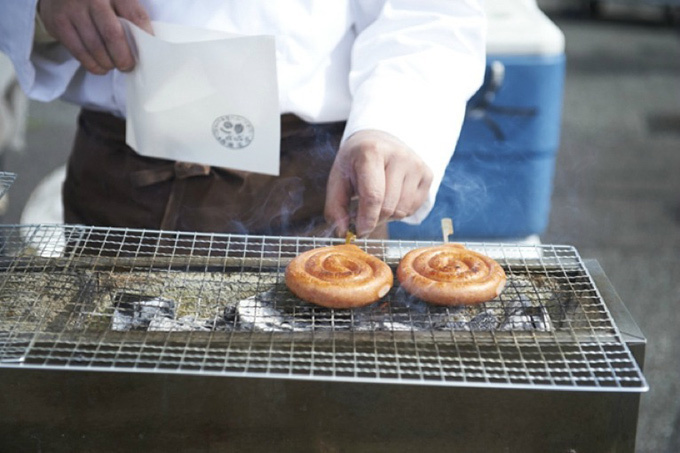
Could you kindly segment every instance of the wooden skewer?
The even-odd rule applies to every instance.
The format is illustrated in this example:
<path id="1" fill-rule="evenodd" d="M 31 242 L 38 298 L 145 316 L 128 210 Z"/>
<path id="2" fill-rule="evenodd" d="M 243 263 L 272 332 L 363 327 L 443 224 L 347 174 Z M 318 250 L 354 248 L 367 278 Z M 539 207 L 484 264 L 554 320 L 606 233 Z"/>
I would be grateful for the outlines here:
<path id="1" fill-rule="evenodd" d="M 358 211 L 359 197 L 355 195 L 350 200 L 349 214 L 350 216 L 349 228 L 346 234 L 345 240 L 347 245 L 355 240 L 358 236 L 356 226 L 356 219 Z M 375 227 L 376 228 L 380 227 L 392 219 L 383 219 L 378 222 Z"/>
<path id="2" fill-rule="evenodd" d="M 452 220 L 451 218 L 442 218 L 441 221 L 441 225 L 443 237 L 443 242 L 448 244 L 449 240 L 449 236 L 453 235 L 454 231 Z"/>

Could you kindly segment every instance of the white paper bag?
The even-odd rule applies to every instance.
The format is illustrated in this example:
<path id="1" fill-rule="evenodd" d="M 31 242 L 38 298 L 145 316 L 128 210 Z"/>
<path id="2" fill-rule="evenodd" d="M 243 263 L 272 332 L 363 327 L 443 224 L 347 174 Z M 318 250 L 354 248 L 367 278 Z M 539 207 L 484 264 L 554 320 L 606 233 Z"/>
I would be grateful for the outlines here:
<path id="1" fill-rule="evenodd" d="M 274 36 L 242 36 L 178 25 L 153 22 L 154 37 L 127 21 L 123 21 L 135 50 L 137 61 L 135 68 L 127 77 L 127 143 L 141 155 L 274 175 L 279 173 L 280 123 Z"/>

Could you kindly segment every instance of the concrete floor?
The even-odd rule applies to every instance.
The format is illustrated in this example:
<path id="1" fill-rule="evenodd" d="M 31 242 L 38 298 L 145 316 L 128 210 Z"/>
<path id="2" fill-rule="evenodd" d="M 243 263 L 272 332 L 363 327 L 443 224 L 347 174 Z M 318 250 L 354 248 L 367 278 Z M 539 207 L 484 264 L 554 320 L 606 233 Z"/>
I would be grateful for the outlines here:
<path id="1" fill-rule="evenodd" d="M 645 373 L 652 390 L 642 398 L 637 445 L 640 452 L 680 452 L 680 313 L 677 309 L 680 299 L 680 37 L 677 28 L 661 25 L 653 10 L 633 11 L 614 11 L 598 20 L 587 19 L 574 10 L 556 8 L 548 11 L 566 35 L 567 68 L 561 145 L 558 156 L 550 225 L 541 241 L 548 243 L 563 243 L 575 245 L 583 257 L 597 258 L 648 340 Z"/>
<path id="2" fill-rule="evenodd" d="M 568 2 L 544 1 L 541 5 L 566 34 L 567 72 L 564 101 L 562 138 L 558 157 L 549 229 L 540 237 L 543 243 L 574 244 L 583 257 L 598 260 L 648 339 L 645 373 L 652 388 L 642 399 L 639 422 L 637 452 L 680 452 L 680 309 L 680 208 L 680 36 L 677 29 L 665 24 L 656 11 L 615 11 L 597 20 L 588 17 Z M 2 220 L 6 223 L 18 223 L 23 206 L 38 182 L 54 169 L 65 162 L 74 130 L 75 108 L 58 102 L 47 105 L 32 103 L 27 148 L 23 153 L 5 156 L 5 168 L 19 175 L 11 193 L 10 209 Z"/>

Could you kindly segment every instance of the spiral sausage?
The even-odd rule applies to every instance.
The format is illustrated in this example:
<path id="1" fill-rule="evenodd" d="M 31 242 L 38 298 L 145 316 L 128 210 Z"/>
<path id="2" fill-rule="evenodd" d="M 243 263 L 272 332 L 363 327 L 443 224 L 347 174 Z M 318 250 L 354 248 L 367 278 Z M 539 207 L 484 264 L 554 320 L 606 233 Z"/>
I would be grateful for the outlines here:
<path id="1" fill-rule="evenodd" d="M 393 283 L 392 271 L 387 264 L 352 244 L 344 244 L 313 249 L 299 255 L 290 262 L 285 271 L 285 280 L 288 287 L 293 293 L 302 299 L 329 308 L 350 308 L 364 306 L 376 301 L 388 293 Z"/>
<path id="2" fill-rule="evenodd" d="M 442 244 L 444 245 L 416 249 L 409 252 L 402 259 L 397 270 L 397 277 L 402 287 L 411 294 L 428 302 L 439 305 L 455 305 L 474 304 L 490 300 L 498 296 L 502 291 L 506 282 L 505 272 L 497 262 L 486 256 L 467 249 L 459 244 Z"/>

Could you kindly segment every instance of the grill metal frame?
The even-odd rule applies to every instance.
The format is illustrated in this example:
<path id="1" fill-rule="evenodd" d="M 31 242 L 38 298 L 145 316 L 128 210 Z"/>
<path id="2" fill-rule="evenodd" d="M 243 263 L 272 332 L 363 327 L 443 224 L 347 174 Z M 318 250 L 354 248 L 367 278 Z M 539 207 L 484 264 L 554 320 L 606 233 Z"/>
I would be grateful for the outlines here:
<path id="1" fill-rule="evenodd" d="M 495 258 L 505 269 L 509 280 L 503 295 L 479 309 L 504 307 L 531 297 L 551 316 L 550 330 L 460 328 L 452 325 L 394 330 L 384 326 L 417 326 L 442 316 L 441 309 L 417 302 L 400 306 L 398 282 L 385 299 L 365 309 L 333 311 L 299 301 L 286 291 L 282 273 L 288 261 L 304 250 L 342 242 L 334 239 L 227 235 L 52 225 L 16 225 L 0 227 L 0 235 L 5 238 L 0 258 L 0 367 L 16 368 L 135 372 L 331 381 L 550 390 L 644 392 L 649 387 L 578 252 L 571 246 L 468 243 L 464 245 Z M 196 313 L 204 304 L 217 319 L 224 304 L 243 288 L 245 298 L 275 289 L 274 309 L 279 303 L 292 313 L 293 327 L 304 321 L 304 329 L 258 326 L 257 322 L 244 323 L 240 311 L 227 329 L 177 331 L 111 330 L 114 305 L 92 304 L 93 295 L 101 294 L 102 280 L 122 282 L 103 291 L 144 292 L 144 297 L 172 299 L 176 308 L 189 304 Z M 412 248 L 434 244 L 430 242 L 359 240 L 356 244 L 395 267 L 401 257 Z M 24 288 L 28 276 L 34 280 L 32 288 Z M 239 277 L 255 275 L 254 281 Z M 107 302 L 116 297 L 107 293 Z"/>
<path id="2" fill-rule="evenodd" d="M 0 197 L 1 199 L 13 184 L 15 180 L 17 175 L 15 173 L 0 171 Z"/>

